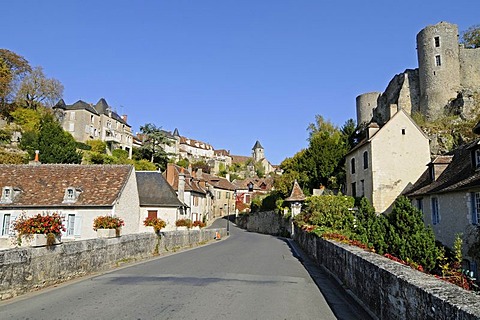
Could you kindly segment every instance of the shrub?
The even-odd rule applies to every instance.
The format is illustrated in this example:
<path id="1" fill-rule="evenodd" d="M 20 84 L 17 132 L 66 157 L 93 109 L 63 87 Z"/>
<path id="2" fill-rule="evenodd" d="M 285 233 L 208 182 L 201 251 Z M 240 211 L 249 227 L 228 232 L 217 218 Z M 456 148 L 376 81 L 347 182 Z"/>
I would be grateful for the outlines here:
<path id="1" fill-rule="evenodd" d="M 181 219 L 177 220 L 175 224 L 176 224 L 177 227 L 184 227 L 191 228 L 192 226 L 192 221 L 189 219 Z"/>
<path id="2" fill-rule="evenodd" d="M 94 220 L 93 226 L 93 230 L 102 229 L 118 229 L 124 226 L 124 222 L 121 218 L 114 216 L 97 216 Z"/>
<path id="3" fill-rule="evenodd" d="M 354 220 L 355 216 L 351 210 L 354 204 L 354 198 L 342 195 L 323 195 L 321 196 L 312 196 L 307 198 L 305 204 L 305 209 L 302 215 L 297 219 L 302 219 L 305 223 L 329 228 L 336 230 L 352 230 L 354 225 Z"/>
<path id="4" fill-rule="evenodd" d="M 150 226 L 154 227 L 155 234 L 156 233 L 157 233 L 163 228 L 166 226 L 166 222 L 159 218 L 155 217 L 147 217 L 144 221 L 144 226 Z"/>

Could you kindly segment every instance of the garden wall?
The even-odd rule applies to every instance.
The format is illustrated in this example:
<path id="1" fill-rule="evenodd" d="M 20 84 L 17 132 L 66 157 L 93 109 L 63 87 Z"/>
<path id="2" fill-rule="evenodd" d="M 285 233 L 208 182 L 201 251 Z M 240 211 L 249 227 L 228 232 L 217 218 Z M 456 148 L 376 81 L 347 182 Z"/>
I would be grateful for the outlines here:
<path id="1" fill-rule="evenodd" d="M 214 239 L 215 231 L 219 231 L 222 236 L 226 236 L 226 229 L 204 229 L 200 230 L 162 232 L 161 239 L 152 233 L 147 233 L 126 235 L 116 238 L 102 238 L 68 242 L 50 247 L 31 247 L 10 249 L 0 251 L 0 300 L 8 299 L 35 289 L 42 288 L 93 273 L 110 269 L 124 263 L 147 258 L 165 252 L 198 245 Z"/>
<path id="2" fill-rule="evenodd" d="M 239 215 L 236 221 L 237 225 L 249 231 L 254 232 L 265 234 L 277 235 L 284 236 L 290 236 L 292 229 L 292 224 L 290 219 L 284 219 L 282 215 L 279 214 L 274 211 L 265 211 L 267 212 L 262 212 L 246 214 Z"/>

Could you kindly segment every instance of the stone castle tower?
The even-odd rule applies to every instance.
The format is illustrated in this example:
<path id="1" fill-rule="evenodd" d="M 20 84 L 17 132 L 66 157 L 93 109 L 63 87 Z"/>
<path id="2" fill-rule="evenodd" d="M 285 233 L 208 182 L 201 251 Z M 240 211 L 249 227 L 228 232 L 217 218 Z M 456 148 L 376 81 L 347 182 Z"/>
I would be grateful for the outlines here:
<path id="1" fill-rule="evenodd" d="M 425 115 L 427 119 L 432 120 L 443 115 L 446 108 L 454 105 L 462 109 L 457 111 L 469 115 L 474 105 L 469 97 L 471 93 L 480 91 L 480 48 L 474 49 L 465 48 L 458 43 L 458 26 L 447 22 L 441 22 L 434 25 L 425 27 L 417 35 L 417 42 L 418 68 L 406 70 L 402 73 L 395 75 L 384 92 L 372 92 L 359 95 L 356 99 L 357 124 L 366 123 L 373 121 L 381 125 L 388 121 L 398 110 L 403 109 L 409 113 L 419 112 Z"/>

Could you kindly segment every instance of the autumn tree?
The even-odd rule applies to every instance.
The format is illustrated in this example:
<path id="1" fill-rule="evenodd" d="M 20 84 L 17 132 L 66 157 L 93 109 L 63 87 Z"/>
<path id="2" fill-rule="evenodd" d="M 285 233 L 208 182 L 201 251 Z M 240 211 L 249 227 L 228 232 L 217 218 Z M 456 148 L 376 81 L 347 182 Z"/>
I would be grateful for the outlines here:
<path id="1" fill-rule="evenodd" d="M 475 25 L 464 31 L 461 34 L 461 43 L 464 44 L 465 48 L 480 48 L 480 25 Z"/>
<path id="2" fill-rule="evenodd" d="M 0 114 L 5 117 L 9 117 L 9 112 L 13 107 L 13 101 L 19 85 L 23 77 L 31 71 L 31 68 L 27 60 L 23 57 L 7 49 L 0 49 Z"/>
<path id="3" fill-rule="evenodd" d="M 64 88 L 60 81 L 53 78 L 47 78 L 44 73 L 42 67 L 37 66 L 22 79 L 15 100 L 18 105 L 34 109 L 40 106 L 51 107 L 62 98 Z"/>

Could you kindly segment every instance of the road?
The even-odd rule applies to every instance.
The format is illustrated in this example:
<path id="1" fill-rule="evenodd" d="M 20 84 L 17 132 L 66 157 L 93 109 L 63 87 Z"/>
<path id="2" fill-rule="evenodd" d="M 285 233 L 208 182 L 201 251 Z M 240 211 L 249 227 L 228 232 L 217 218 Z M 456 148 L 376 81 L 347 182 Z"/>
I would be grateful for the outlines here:
<path id="1" fill-rule="evenodd" d="M 298 252 L 287 239 L 246 232 L 230 224 L 230 236 L 209 245 L 153 259 L 109 272 L 40 291 L 0 303 L 0 319 L 212 319 L 369 319 L 368 315 L 356 305 L 340 286 L 333 282 L 320 270 L 314 267 L 306 260 L 302 263 Z M 226 220 L 216 221 L 224 226 Z"/>

